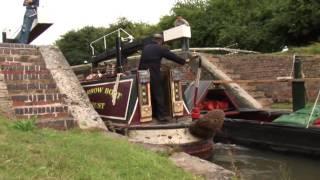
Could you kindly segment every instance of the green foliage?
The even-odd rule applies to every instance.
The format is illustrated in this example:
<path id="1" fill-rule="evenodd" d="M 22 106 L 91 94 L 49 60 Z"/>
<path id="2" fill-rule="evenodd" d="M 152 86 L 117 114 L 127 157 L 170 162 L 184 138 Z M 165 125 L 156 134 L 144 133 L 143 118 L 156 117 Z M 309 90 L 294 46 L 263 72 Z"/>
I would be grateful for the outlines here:
<path id="1" fill-rule="evenodd" d="M 36 120 L 34 119 L 28 119 L 26 120 L 19 120 L 15 122 L 12 126 L 15 130 L 16 129 L 22 131 L 33 131 L 36 127 L 36 123 L 35 125 Z"/>
<path id="2" fill-rule="evenodd" d="M 103 28 L 96 28 L 91 26 L 87 26 L 77 31 L 72 30 L 62 36 L 62 38 L 57 41 L 56 40 L 56 44 L 60 49 L 61 50 L 68 61 L 70 65 L 82 64 L 86 59 L 87 61 L 91 59 L 91 50 L 89 46 L 90 42 L 100 37 L 105 34 L 105 29 Z"/>
<path id="3" fill-rule="evenodd" d="M 266 1 L 262 0 L 186 0 L 177 2 L 173 9 L 173 14 L 170 16 L 166 16 L 161 19 L 159 25 L 162 28 L 166 28 L 171 25 L 176 15 L 181 15 L 187 19 L 191 25 L 192 29 L 192 37 L 191 46 L 201 47 L 210 46 L 227 46 L 237 44 L 238 48 L 266 52 L 271 52 L 280 50 L 284 45 L 301 45 L 309 42 L 318 40 L 320 32 L 320 15 L 319 11 L 320 6 L 320 2 L 313 0 L 285 0 L 281 1 L 273 0 Z"/>
<path id="4" fill-rule="evenodd" d="M 190 47 L 226 47 L 230 46 L 238 48 L 263 52 L 273 52 L 281 50 L 285 45 L 290 46 L 299 46 L 320 40 L 320 2 L 316 0 L 235 0 L 178 0 L 172 9 L 172 13 L 162 17 L 157 25 L 150 25 L 142 22 L 136 23 L 130 21 L 125 18 L 119 18 L 117 22 L 111 24 L 106 28 L 85 27 L 77 31 L 71 31 L 62 36 L 56 43 L 62 51 L 71 65 L 82 64 L 84 60 L 91 60 L 91 55 L 90 42 L 119 28 L 124 29 L 135 37 L 140 38 L 172 27 L 175 19 L 176 15 L 181 15 L 190 23 L 192 30 L 192 38 L 190 42 Z M 104 44 L 102 43 L 97 45 L 97 52 L 103 51 Z M 107 41 L 107 47 L 114 47 L 114 39 Z"/>
<path id="5" fill-rule="evenodd" d="M 0 179 L 90 179 L 94 180 L 107 179 L 195 179 L 197 178 L 174 166 L 166 157 L 146 150 L 139 146 L 133 145 L 122 139 L 114 139 L 101 132 L 85 132 L 78 130 L 64 132 L 60 132 L 47 129 L 37 129 L 28 133 L 23 132 L 12 129 L 10 124 L 0 117 Z"/>

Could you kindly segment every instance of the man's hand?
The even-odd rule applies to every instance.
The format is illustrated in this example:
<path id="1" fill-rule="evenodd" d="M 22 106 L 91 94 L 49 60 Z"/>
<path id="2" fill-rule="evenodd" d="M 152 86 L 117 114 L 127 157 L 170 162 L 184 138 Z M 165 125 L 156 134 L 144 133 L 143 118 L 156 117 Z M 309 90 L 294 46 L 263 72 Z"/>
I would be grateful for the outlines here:
<path id="1" fill-rule="evenodd" d="M 186 63 L 190 63 L 188 62 L 195 60 L 200 57 L 198 54 L 194 53 L 192 55 L 188 55 L 190 56 L 186 59 Z"/>

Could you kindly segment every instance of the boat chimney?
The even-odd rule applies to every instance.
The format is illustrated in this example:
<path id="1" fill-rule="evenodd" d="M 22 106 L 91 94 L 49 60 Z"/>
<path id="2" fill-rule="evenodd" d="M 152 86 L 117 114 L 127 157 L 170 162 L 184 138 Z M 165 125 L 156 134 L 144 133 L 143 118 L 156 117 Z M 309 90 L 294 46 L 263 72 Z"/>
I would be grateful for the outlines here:
<path id="1" fill-rule="evenodd" d="M 123 72 L 122 61 L 121 63 L 122 59 L 122 55 L 121 44 L 121 38 L 120 31 L 119 29 L 117 33 L 116 44 L 116 63 L 117 73 L 121 73 Z"/>

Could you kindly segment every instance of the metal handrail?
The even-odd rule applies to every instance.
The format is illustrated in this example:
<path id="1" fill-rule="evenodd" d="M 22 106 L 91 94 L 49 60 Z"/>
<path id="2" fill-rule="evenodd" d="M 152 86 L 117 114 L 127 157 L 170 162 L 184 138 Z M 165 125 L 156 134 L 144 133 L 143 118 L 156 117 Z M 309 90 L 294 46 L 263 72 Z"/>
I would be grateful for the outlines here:
<path id="1" fill-rule="evenodd" d="M 134 38 L 134 37 L 123 29 L 121 28 L 120 28 L 103 36 L 95 40 L 90 43 L 90 47 L 92 51 L 92 56 L 95 56 L 95 51 L 94 44 L 102 40 L 103 40 L 104 44 L 104 50 L 108 49 L 107 48 L 107 37 L 112 35 L 116 33 L 117 33 L 118 36 L 121 36 L 121 32 L 125 33 L 128 36 L 124 38 L 121 37 L 122 42 L 123 41 L 127 41 L 132 42 Z"/>

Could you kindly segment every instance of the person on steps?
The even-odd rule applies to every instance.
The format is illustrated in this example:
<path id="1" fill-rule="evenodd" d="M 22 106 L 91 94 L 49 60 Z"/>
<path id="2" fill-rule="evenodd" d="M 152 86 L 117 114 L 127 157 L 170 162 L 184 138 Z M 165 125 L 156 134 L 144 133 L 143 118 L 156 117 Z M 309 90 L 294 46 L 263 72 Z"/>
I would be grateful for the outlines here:
<path id="1" fill-rule="evenodd" d="M 28 44 L 29 37 L 32 25 L 35 19 L 37 19 L 37 7 L 39 7 L 39 0 L 24 0 L 23 6 L 27 7 L 26 8 L 26 10 L 24 16 L 23 24 L 21 29 L 20 34 L 18 41 L 20 43 L 24 44 Z"/>

